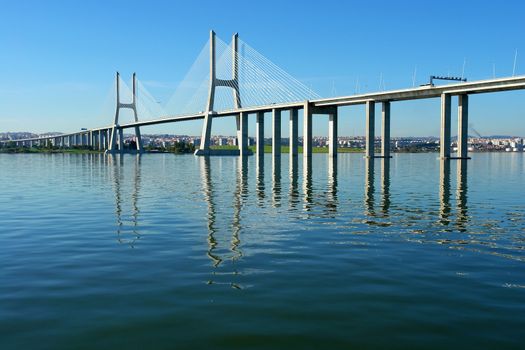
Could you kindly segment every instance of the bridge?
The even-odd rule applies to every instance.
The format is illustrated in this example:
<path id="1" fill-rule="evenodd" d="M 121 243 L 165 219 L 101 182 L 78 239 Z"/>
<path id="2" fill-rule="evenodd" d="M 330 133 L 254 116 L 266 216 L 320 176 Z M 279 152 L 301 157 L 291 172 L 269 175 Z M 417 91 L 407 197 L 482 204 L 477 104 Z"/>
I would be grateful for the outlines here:
<path id="1" fill-rule="evenodd" d="M 217 55 L 217 37 L 211 30 L 208 44 L 209 64 L 205 105 L 197 111 L 173 116 L 164 116 L 147 120 L 138 120 L 136 75 L 133 73 L 131 103 L 121 102 L 119 72 L 116 77 L 116 110 L 114 119 L 111 125 L 61 135 L 5 141 L 1 143 L 13 142 L 18 146 L 28 146 L 50 144 L 63 147 L 87 146 L 110 153 L 125 152 L 123 130 L 132 129 L 135 133 L 135 152 L 142 152 L 143 148 L 140 127 L 193 120 L 203 120 L 203 125 L 200 146 L 195 152 L 196 156 L 230 155 L 246 156 L 251 154 L 248 145 L 248 115 L 255 115 L 256 129 L 256 157 L 264 156 L 264 114 L 269 112 L 272 116 L 272 155 L 278 158 L 281 154 L 281 127 L 283 111 L 289 112 L 289 127 L 290 157 L 297 157 L 299 141 L 298 131 L 299 111 L 303 113 L 303 157 L 310 158 L 313 150 L 313 117 L 317 115 L 328 115 L 328 148 L 330 157 L 337 157 L 338 117 L 338 107 L 354 105 L 365 105 L 366 131 L 365 158 L 390 158 L 391 103 L 400 101 L 441 98 L 440 159 L 468 159 L 468 137 L 469 95 L 476 94 L 525 89 L 525 76 L 520 76 L 458 83 L 435 86 L 431 84 L 413 88 L 328 98 L 320 98 L 308 88 L 257 56 L 250 62 L 239 50 L 239 39 L 237 33 L 233 36 L 231 44 L 227 48 L 228 54 Z M 213 119 L 235 116 L 238 150 L 223 150 L 210 148 Z M 458 96 L 458 135 L 456 156 L 451 155 L 451 123 L 452 109 L 451 102 L 453 96 Z M 376 154 L 374 149 L 375 131 L 375 104 L 381 104 L 381 154 Z M 217 108 L 217 87 L 231 90 L 232 108 Z M 120 124 L 119 118 L 121 109 L 131 109 L 135 121 Z M 225 75 L 225 66 L 229 71 Z"/>

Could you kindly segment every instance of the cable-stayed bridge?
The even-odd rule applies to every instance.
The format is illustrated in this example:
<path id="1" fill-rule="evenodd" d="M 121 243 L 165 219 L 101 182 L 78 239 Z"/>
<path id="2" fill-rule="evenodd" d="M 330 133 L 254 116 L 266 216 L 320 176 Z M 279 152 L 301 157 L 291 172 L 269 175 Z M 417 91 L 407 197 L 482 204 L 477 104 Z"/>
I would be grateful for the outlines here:
<path id="1" fill-rule="evenodd" d="M 525 76 L 511 77 L 436 86 L 432 84 L 413 88 L 328 98 L 322 98 L 305 85 L 278 67 L 244 42 L 235 33 L 230 44 L 223 42 L 211 31 L 209 40 L 169 102 L 162 108 L 133 75 L 132 85 L 129 89 L 117 72 L 116 81 L 116 109 L 112 124 L 68 134 L 9 141 L 21 146 L 50 143 L 56 146 L 70 147 L 82 145 L 112 153 L 125 151 L 123 132 L 127 129 L 135 130 L 135 152 L 142 152 L 143 148 L 140 127 L 161 124 L 203 119 L 201 142 L 195 155 L 248 155 L 248 115 L 256 115 L 256 150 L 258 157 L 264 154 L 264 113 L 272 112 L 272 155 L 279 158 L 281 150 L 281 136 L 282 111 L 289 111 L 290 154 L 293 158 L 298 155 L 299 143 L 298 131 L 299 111 L 303 110 L 303 157 L 311 158 L 313 146 L 312 119 L 315 115 L 329 115 L 329 155 L 334 158 L 337 154 L 338 119 L 338 107 L 362 104 L 366 105 L 366 158 L 390 158 L 390 107 L 392 102 L 418 99 L 441 98 L 440 158 L 445 159 L 468 159 L 468 95 L 502 91 L 525 89 Z M 210 148 L 213 120 L 222 117 L 236 117 L 238 150 L 219 150 Z M 458 148 L 457 157 L 451 157 L 451 96 L 458 96 Z M 382 104 L 381 155 L 376 155 L 374 151 L 375 127 L 375 103 Z M 132 110 L 134 118 L 133 122 L 121 123 L 120 114 L 123 109 Z"/>

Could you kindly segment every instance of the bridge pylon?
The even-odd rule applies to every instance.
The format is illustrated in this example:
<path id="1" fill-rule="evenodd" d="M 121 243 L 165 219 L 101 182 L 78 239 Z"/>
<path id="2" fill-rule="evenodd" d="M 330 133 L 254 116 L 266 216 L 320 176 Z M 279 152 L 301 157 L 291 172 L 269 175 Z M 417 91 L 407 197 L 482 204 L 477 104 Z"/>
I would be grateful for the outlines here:
<path id="1" fill-rule="evenodd" d="M 238 39 L 238 35 L 236 32 L 232 38 L 232 79 L 218 79 L 216 73 L 216 56 L 215 33 L 212 29 L 210 32 L 210 43 L 209 47 L 210 51 L 210 75 L 208 97 L 203 127 L 199 149 L 195 151 L 195 155 L 209 155 L 212 153 L 210 149 L 211 134 L 212 122 L 214 114 L 215 91 L 216 87 L 228 87 L 233 89 L 233 99 L 235 109 L 241 109 L 241 98 L 239 88 L 239 82 Z M 241 127 L 241 113 L 236 117 L 237 127 L 237 135 L 240 139 Z"/>
<path id="2" fill-rule="evenodd" d="M 118 152 L 124 152 L 123 130 L 119 124 L 119 117 L 120 109 L 131 109 L 133 112 L 135 122 L 138 122 L 136 91 L 136 73 L 133 73 L 132 80 L 132 99 L 131 103 L 122 103 L 120 99 L 120 76 L 119 72 L 116 72 L 116 111 L 113 126 L 111 129 L 111 134 L 108 148 L 108 152 L 114 153 L 117 152 L 117 136 L 118 138 Z M 135 128 L 136 144 L 136 148 L 137 152 L 143 152 L 143 146 L 141 136 L 140 129 L 137 125 Z"/>

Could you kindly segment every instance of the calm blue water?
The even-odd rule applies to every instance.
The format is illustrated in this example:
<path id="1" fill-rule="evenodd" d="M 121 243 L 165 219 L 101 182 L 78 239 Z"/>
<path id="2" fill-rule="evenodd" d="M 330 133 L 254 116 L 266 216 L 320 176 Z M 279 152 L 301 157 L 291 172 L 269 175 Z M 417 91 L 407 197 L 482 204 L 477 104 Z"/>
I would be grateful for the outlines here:
<path id="1" fill-rule="evenodd" d="M 135 156 L 43 154 L 37 155 L 0 155 L 0 349 L 52 349 L 135 348 L 139 349 L 324 348 L 466 348 L 522 348 L 525 340 L 525 166 L 524 154 L 474 154 L 469 162 L 441 163 L 435 154 L 398 154 L 386 165 L 381 159 L 366 162 L 360 154 L 341 154 L 336 164 L 325 155 L 314 155 L 311 164 L 290 164 L 288 154 L 275 163 L 268 154 L 261 166 L 253 156 L 243 163 L 236 157 L 199 158 L 166 154 Z"/>

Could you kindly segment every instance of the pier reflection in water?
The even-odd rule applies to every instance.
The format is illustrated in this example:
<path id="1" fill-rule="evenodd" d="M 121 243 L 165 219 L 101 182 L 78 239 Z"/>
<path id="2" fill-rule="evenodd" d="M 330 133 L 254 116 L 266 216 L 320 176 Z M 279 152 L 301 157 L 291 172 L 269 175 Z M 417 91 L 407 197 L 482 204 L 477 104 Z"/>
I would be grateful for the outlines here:
<path id="1" fill-rule="evenodd" d="M 282 187 L 281 180 L 281 157 L 272 157 L 272 206 L 276 208 L 281 207 L 281 185 Z"/>
<path id="2" fill-rule="evenodd" d="M 449 228 L 446 230 L 451 231 L 457 230 L 460 232 L 465 232 L 469 221 L 467 200 L 468 196 L 467 172 L 468 166 L 468 160 L 460 160 L 454 161 L 456 168 L 456 194 L 455 198 L 456 202 L 456 218 L 454 227 L 448 227 L 452 224 L 452 223 L 451 184 L 451 160 L 440 160 L 440 188 L 439 192 L 440 202 L 440 224 Z"/>
<path id="3" fill-rule="evenodd" d="M 259 157 L 259 156 L 255 158 L 256 164 L 256 191 L 257 203 L 259 206 L 263 206 L 265 197 L 265 186 L 264 157 Z"/>
<path id="4" fill-rule="evenodd" d="M 107 154 L 109 155 L 93 155 L 107 160 L 108 167 L 112 170 L 112 180 L 115 197 L 115 212 L 117 232 L 117 239 L 119 243 L 128 245 L 134 249 L 136 243 L 141 237 L 139 226 L 139 203 L 141 184 L 141 154 L 131 155 Z M 124 161 L 133 162 L 133 166 L 130 170 L 125 167 Z M 122 183 L 131 185 L 131 189 L 125 189 L 123 192 Z M 125 209 L 127 204 L 131 205 L 129 216 Z M 130 177 L 131 181 L 125 179 Z"/>
<path id="5" fill-rule="evenodd" d="M 297 156 L 293 157 L 289 157 L 289 198 L 290 208 L 296 209 L 300 202 L 299 183 L 299 171 L 298 167 L 299 162 Z"/>
<path id="6" fill-rule="evenodd" d="M 467 232 L 469 218 L 468 213 L 468 203 L 467 205 L 468 189 L 467 178 L 468 160 L 459 160 L 457 164 L 457 188 L 456 192 L 457 212 L 457 222 L 458 230 L 462 232 Z"/>
<path id="7" fill-rule="evenodd" d="M 312 157 L 303 160 L 303 193 L 304 207 L 303 207 L 306 212 L 311 211 L 314 206 L 313 186 L 312 169 Z"/>
<path id="8" fill-rule="evenodd" d="M 230 224 L 223 224 L 222 220 L 228 220 L 228 218 L 218 217 L 224 213 L 224 208 L 217 208 L 214 187 L 215 186 L 210 157 L 198 157 L 200 169 L 202 189 L 207 207 L 207 225 L 208 233 L 207 238 L 208 246 L 207 255 L 211 261 L 215 270 L 212 273 L 212 277 L 206 282 L 209 284 L 226 284 L 236 289 L 242 288 L 239 284 L 235 282 L 235 277 L 240 274 L 234 263 L 243 256 L 241 248 L 242 220 L 242 208 L 246 199 L 249 194 L 248 186 L 249 182 L 248 177 L 248 159 L 244 157 L 237 158 L 235 164 L 235 184 L 232 196 L 231 208 L 233 209 Z M 230 275 L 233 277 L 229 280 L 225 282 L 223 277 L 220 281 L 216 280 L 218 270 L 223 264 L 227 257 L 231 263 L 231 271 L 220 271 L 221 276 Z M 228 255 L 225 248 L 228 232 L 230 236 L 228 248 Z M 219 228 L 217 221 L 222 221 Z"/>
<path id="9" fill-rule="evenodd" d="M 273 216 L 289 211 L 287 215 L 296 220 L 313 219 L 326 220 L 348 215 L 356 209 L 360 209 L 360 214 L 355 213 L 352 222 L 379 228 L 397 227 L 398 232 L 423 234 L 420 240 L 464 244 L 472 241 L 465 237 L 440 237 L 425 234 L 436 230 L 448 233 L 468 233 L 472 223 L 468 203 L 468 161 L 444 160 L 437 162 L 440 181 L 436 183 L 439 195 L 434 199 L 439 211 L 417 207 L 405 201 L 393 201 L 390 158 L 352 160 L 350 167 L 355 168 L 355 175 L 349 174 L 347 169 L 342 180 L 339 168 L 348 159 L 341 155 L 339 159 L 315 157 L 305 160 L 301 157 L 278 158 L 266 157 L 213 159 L 208 157 L 191 158 L 199 167 L 202 194 L 206 205 L 207 255 L 215 269 L 226 260 L 234 262 L 243 257 L 243 233 L 246 227 L 250 227 L 249 232 L 255 234 L 262 226 L 253 229 L 252 218 L 268 215 L 270 208 Z M 93 178 L 100 177 L 107 167 L 109 179 L 114 193 L 115 232 L 119 243 L 135 247 L 145 234 L 140 221 L 144 165 L 142 155 L 118 155 L 84 155 L 91 165 L 86 169 Z M 363 199 L 360 205 L 352 200 L 356 195 L 351 193 L 356 189 L 354 178 L 364 178 Z M 271 176 L 265 177 L 265 161 L 271 164 Z M 228 267 L 230 274 L 237 274 L 236 266 Z M 282 178 L 283 163 L 289 176 Z M 351 224 L 347 230 L 352 233 L 356 226 Z M 401 189 L 401 185 L 393 183 L 397 192 Z M 264 222 L 264 225 L 279 225 L 273 222 Z M 354 232 L 367 232 L 363 227 Z M 341 180 L 344 185 L 341 195 Z M 214 190 L 215 185 L 219 187 L 218 192 Z M 225 199 L 225 192 L 231 196 Z M 233 165 L 234 171 L 227 170 Z M 313 167 L 314 159 L 318 167 Z M 260 215 L 261 210 L 267 214 Z"/>
<path id="10" fill-rule="evenodd" d="M 372 159 L 370 158 L 365 159 L 365 171 L 364 210 L 365 216 L 371 218 L 366 222 L 372 225 L 389 226 L 392 224 L 388 219 L 390 215 L 389 213 L 391 205 L 390 182 L 390 157 Z M 379 205 L 381 206 L 378 210 L 376 207 L 376 202 L 375 195 L 376 187 L 375 183 L 376 177 L 376 163 L 380 163 L 381 168 L 380 173 L 380 186 L 381 196 Z M 376 219 L 381 217 L 382 221 L 376 221 Z"/>
<path id="11" fill-rule="evenodd" d="M 337 195 L 338 187 L 338 167 L 337 158 L 329 157 L 328 159 L 327 180 L 326 203 L 327 213 L 333 215 L 337 213 L 338 201 L 338 193 Z"/>
<path id="12" fill-rule="evenodd" d="M 289 177 L 283 182 L 281 157 L 266 157 L 271 159 L 271 179 L 265 178 L 265 157 L 254 157 L 254 161 L 246 157 L 223 160 L 219 159 L 215 162 L 216 175 L 212 169 L 212 158 L 206 157 L 194 158 L 199 164 L 202 190 L 207 208 L 208 254 L 214 266 L 219 266 L 224 259 L 215 252 L 218 245 L 217 235 L 217 221 L 221 221 L 220 227 L 225 228 L 224 221 L 231 221 L 226 226 L 231 228 L 229 242 L 229 250 L 234 254 L 230 257 L 233 261 L 243 256 L 240 246 L 241 241 L 243 208 L 250 207 L 252 202 L 262 209 L 268 206 L 277 210 L 299 210 L 312 218 L 318 217 L 331 218 L 336 216 L 340 210 L 347 211 L 347 208 L 340 208 L 338 158 L 326 157 L 325 168 L 326 177 L 322 176 L 323 169 L 312 169 L 312 158 L 304 160 L 300 157 L 291 157 L 287 160 Z M 141 237 L 139 226 L 139 205 L 141 187 L 142 155 L 116 155 L 89 155 L 91 165 L 98 164 L 99 172 L 101 167 L 108 166 L 114 193 L 116 228 L 116 232 L 119 242 L 133 247 Z M 469 220 L 467 200 L 467 161 L 440 160 L 439 165 L 439 224 L 448 231 L 454 230 L 465 232 L 468 228 Z M 392 207 L 390 158 L 364 159 L 364 198 L 363 205 L 364 223 L 373 226 L 391 226 L 396 219 L 390 212 Z M 221 192 L 232 178 L 222 179 L 223 164 L 230 163 L 235 166 L 235 172 L 231 203 L 232 214 L 229 219 L 222 209 L 219 219 L 215 203 L 214 180 L 220 179 Z M 452 210 L 451 166 L 456 168 L 455 211 Z M 376 200 L 376 168 L 380 165 L 380 201 Z M 253 193 L 250 189 L 250 167 L 255 162 Z M 287 208 L 282 208 L 283 190 L 287 185 L 286 196 Z M 350 195 L 347 191 L 342 203 L 348 203 Z M 393 206 L 396 213 L 404 209 L 399 206 Z M 266 188 L 271 188 L 271 196 L 267 197 Z M 300 181 L 302 185 L 302 192 L 298 191 Z M 319 179 L 314 182 L 314 172 Z M 302 164 L 302 177 L 300 177 L 300 168 Z M 302 208 L 297 206 L 302 202 Z"/>

